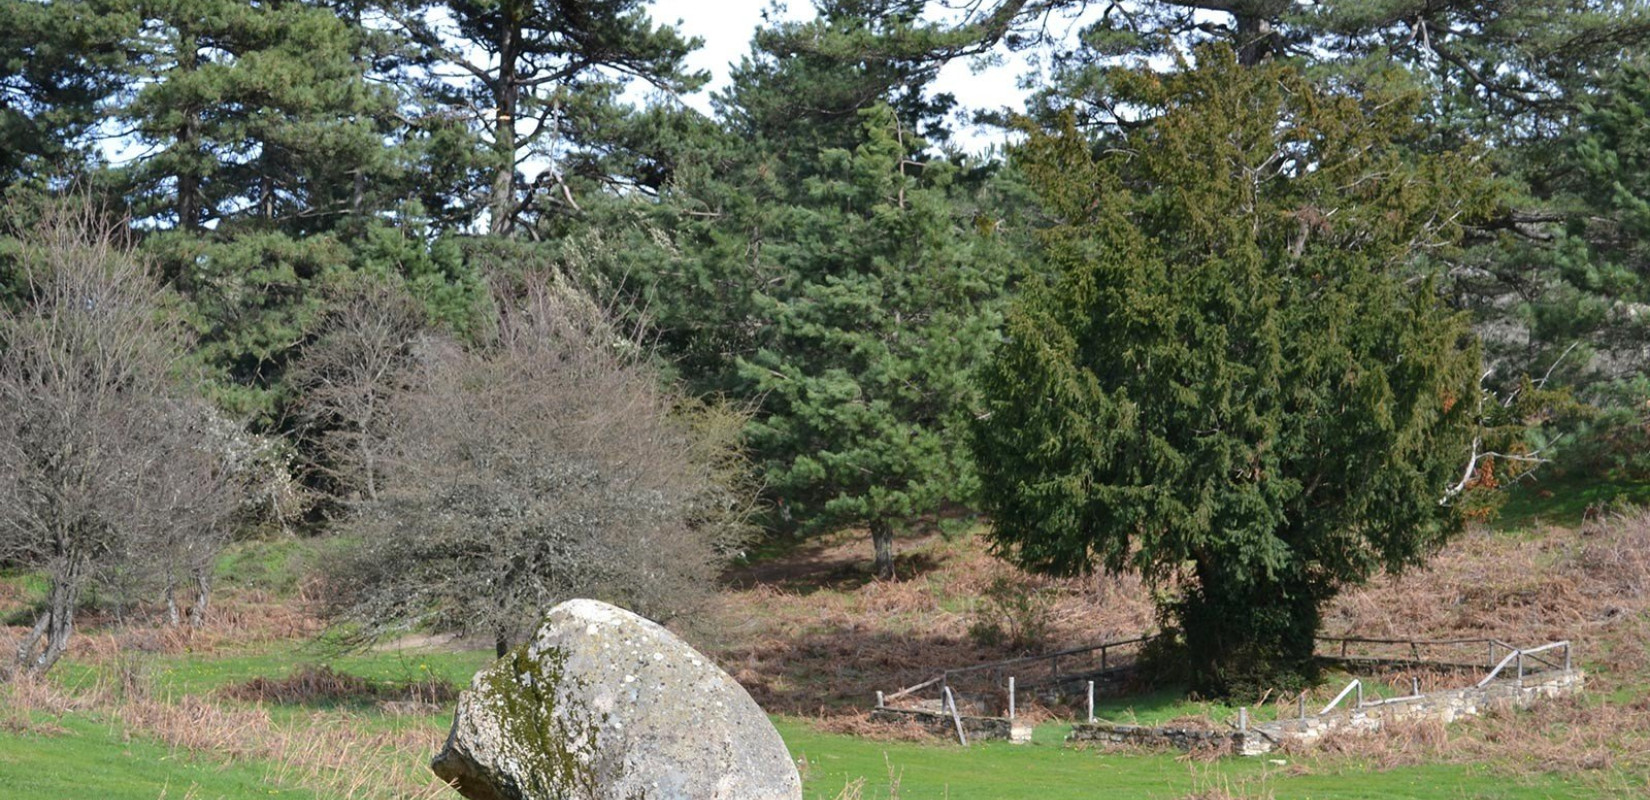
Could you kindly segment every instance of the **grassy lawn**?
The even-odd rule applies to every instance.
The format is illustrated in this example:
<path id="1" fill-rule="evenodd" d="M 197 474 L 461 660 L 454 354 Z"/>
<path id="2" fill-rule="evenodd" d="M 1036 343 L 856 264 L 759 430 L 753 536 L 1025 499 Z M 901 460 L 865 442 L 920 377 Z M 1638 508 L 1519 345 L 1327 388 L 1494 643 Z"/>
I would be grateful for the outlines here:
<path id="1" fill-rule="evenodd" d="M 1555 776 L 1507 779 L 1473 767 L 1442 765 L 1370 770 L 1351 762 L 1325 768 L 1312 759 L 1279 765 L 1266 758 L 1236 758 L 1207 763 L 1163 753 L 1108 753 L 1060 747 L 1058 736 L 1041 736 L 1031 745 L 988 743 L 968 747 L 880 742 L 816 732 L 804 721 L 780 718 L 776 722 L 794 756 L 805 763 L 805 799 L 830 799 L 859 779 L 865 779 L 862 797 L 867 800 L 897 797 L 906 800 L 1007 800 L 1013 798 L 1056 800 L 1100 797 L 1170 799 L 1196 795 L 1287 799 L 1372 800 L 1379 798 L 1412 798 L 1416 800 L 1527 800 L 1608 796 L 1586 785 Z M 890 795 L 890 785 L 897 780 L 898 794 Z"/>
<path id="2" fill-rule="evenodd" d="M 1064 748 L 1062 739 L 1070 724 L 1052 723 L 1039 726 L 1033 745 L 989 743 L 963 748 L 955 745 L 884 742 L 817 731 L 809 721 L 777 716 L 775 722 L 793 754 L 803 765 L 807 800 L 846 798 L 1049 800 L 1100 796 L 1171 800 L 1184 797 L 1369 799 L 1378 798 L 1525 800 L 1611 796 L 1591 784 L 1557 775 L 1508 776 L 1465 765 L 1429 765 L 1367 770 L 1355 760 L 1288 757 L 1284 765 L 1265 758 L 1233 758 L 1209 762 L 1164 753 L 1112 753 Z M 174 752 L 95 714 L 70 713 L 54 722 L 62 729 L 50 735 L 0 730 L 0 797 L 60 798 L 64 800 L 122 800 L 126 798 L 307 798 L 313 795 L 273 782 L 270 765 L 242 760 L 229 764 L 208 753 Z M 205 695 L 256 676 L 282 676 L 315 651 L 294 645 L 261 653 L 159 656 L 150 659 L 154 686 L 165 693 Z M 402 681 L 430 671 L 460 682 L 492 658 L 487 652 L 453 653 L 371 653 L 339 657 L 328 662 L 335 669 L 375 680 Z M 1190 701 L 1168 691 L 1104 704 L 1100 715 L 1121 721 L 1160 722 L 1192 713 L 1221 713 L 1223 707 Z M 363 704 L 343 717 L 363 735 L 408 725 L 432 728 L 447 725 L 445 713 L 410 718 L 386 716 Z M 337 705 L 322 703 L 270 709 L 274 718 L 290 720 Z M 90 680 L 96 671 L 87 665 L 65 665 L 64 680 Z M 423 753 L 403 753 L 400 757 L 416 762 Z"/>
<path id="3" fill-rule="evenodd" d="M 141 737 L 130 736 L 117 724 L 85 714 L 66 714 L 49 722 L 58 729 L 50 733 L 6 731 L 0 734 L 0 797 L 46 800 L 249 800 L 260 797 L 278 800 L 319 800 L 319 796 L 304 790 L 271 785 L 269 765 L 244 761 L 227 764 L 209 755 L 176 752 Z"/>
<path id="4" fill-rule="evenodd" d="M 1499 530 L 1514 531 L 1542 525 L 1576 526 L 1582 522 L 1589 508 L 1617 510 L 1628 504 L 1643 506 L 1650 505 L 1650 483 L 1609 483 L 1571 475 L 1544 474 L 1537 480 L 1528 480 L 1509 490 L 1494 526 Z"/>
<path id="5" fill-rule="evenodd" d="M 1508 778 L 1470 767 L 1443 765 L 1366 771 L 1354 763 L 1323 767 L 1309 760 L 1280 765 L 1265 759 L 1230 759 L 1209 763 L 1163 754 L 1116 754 L 1064 748 L 1059 742 L 1066 726 L 1044 725 L 1033 745 L 982 744 L 964 748 L 952 745 L 882 742 L 819 732 L 804 720 L 777 717 L 775 722 L 795 757 L 803 762 L 806 800 L 830 800 L 838 797 L 967 800 L 1058 800 L 1099 796 L 1167 800 L 1194 795 L 1213 797 L 1348 800 L 1383 798 L 1516 800 L 1605 797 L 1593 788 L 1555 776 Z M 227 763 L 211 755 L 171 751 L 94 714 L 71 713 L 52 719 L 56 732 L 0 733 L 0 797 L 107 800 L 310 798 L 320 796 L 275 783 L 271 765 L 245 759 Z"/>
<path id="6" fill-rule="evenodd" d="M 434 677 L 461 687 L 466 686 L 476 671 L 493 660 L 492 652 L 377 652 L 337 654 L 321 648 L 296 644 L 271 650 L 218 657 L 202 656 L 155 656 L 149 664 L 158 691 L 180 695 L 207 693 L 259 677 L 282 678 L 305 665 L 322 665 L 381 684 L 405 683 Z"/>

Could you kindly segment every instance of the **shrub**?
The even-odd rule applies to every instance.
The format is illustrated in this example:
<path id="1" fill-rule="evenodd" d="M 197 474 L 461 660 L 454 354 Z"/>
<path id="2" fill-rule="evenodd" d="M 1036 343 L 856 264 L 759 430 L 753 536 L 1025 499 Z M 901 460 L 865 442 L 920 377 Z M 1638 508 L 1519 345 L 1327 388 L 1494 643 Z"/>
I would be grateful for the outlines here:
<path id="1" fill-rule="evenodd" d="M 660 620 L 685 613 L 708 593 L 724 560 L 742 544 L 751 503 L 736 445 L 743 418 L 723 406 L 692 401 L 667 390 L 638 358 L 635 343 L 618 338 L 601 311 L 570 290 L 540 281 L 501 301 L 495 335 L 470 347 L 430 335 L 415 346 L 403 387 L 385 399 L 376 494 L 361 501 L 346 530 L 359 546 L 333 570 L 333 617 L 358 624 L 355 635 L 368 638 L 414 627 L 491 636 L 502 652 L 552 604 L 574 596 L 607 600 Z"/>

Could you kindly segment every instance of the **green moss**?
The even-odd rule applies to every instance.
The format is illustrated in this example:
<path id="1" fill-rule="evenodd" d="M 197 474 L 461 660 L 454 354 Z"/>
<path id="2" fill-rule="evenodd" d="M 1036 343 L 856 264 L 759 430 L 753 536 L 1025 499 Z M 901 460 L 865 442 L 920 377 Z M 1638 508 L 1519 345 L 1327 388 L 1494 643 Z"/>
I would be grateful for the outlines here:
<path id="1" fill-rule="evenodd" d="M 489 709 L 499 722 L 505 745 L 523 767 L 522 776 L 528 796 L 553 796 L 554 792 L 576 787 L 586 793 L 593 793 L 598 786 L 593 767 L 580 761 L 577 752 L 595 753 L 598 730 L 594 723 L 576 718 L 566 708 L 557 713 L 557 689 L 570 679 L 565 675 L 566 652 L 553 647 L 536 656 L 526 643 L 515 648 L 485 674 Z"/>

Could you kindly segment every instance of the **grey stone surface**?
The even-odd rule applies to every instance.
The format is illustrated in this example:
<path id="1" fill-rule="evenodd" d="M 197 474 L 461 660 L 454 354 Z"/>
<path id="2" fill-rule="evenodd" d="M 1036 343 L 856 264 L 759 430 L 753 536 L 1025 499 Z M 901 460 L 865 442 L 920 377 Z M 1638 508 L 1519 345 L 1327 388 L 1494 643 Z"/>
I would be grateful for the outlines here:
<path id="1" fill-rule="evenodd" d="M 461 698 L 445 748 L 432 760 L 432 769 L 470 800 L 801 800 L 799 772 L 779 735 L 760 708 L 732 678 L 664 628 L 622 609 L 592 600 L 572 600 L 551 609 L 534 638 L 477 675 Z"/>

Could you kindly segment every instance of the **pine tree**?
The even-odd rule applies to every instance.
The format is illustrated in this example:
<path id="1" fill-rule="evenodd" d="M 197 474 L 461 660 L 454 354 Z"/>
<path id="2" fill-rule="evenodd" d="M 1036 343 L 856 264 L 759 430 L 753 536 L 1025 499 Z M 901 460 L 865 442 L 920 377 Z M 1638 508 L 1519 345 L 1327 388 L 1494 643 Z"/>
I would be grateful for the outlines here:
<path id="1" fill-rule="evenodd" d="M 90 138 L 99 117 L 99 104 L 105 102 L 118 85 L 123 21 L 96 3 L 83 0 L 43 3 L 26 0 L 0 0 L 0 81 L 0 165 L 0 194 L 20 182 L 42 188 L 48 180 L 76 176 L 97 159 Z"/>
<path id="2" fill-rule="evenodd" d="M 142 154 L 120 167 L 115 181 L 146 230 L 142 248 L 159 262 L 169 283 L 189 299 L 199 336 L 198 356 L 219 378 L 215 400 L 264 427 L 275 425 L 284 396 L 283 370 L 324 309 L 322 286 L 344 273 L 364 270 L 425 285 L 421 297 L 450 305 L 449 295 L 478 298 L 479 285 L 425 223 L 410 168 L 416 150 L 396 146 L 412 135 L 401 123 L 403 99 L 369 76 L 381 62 L 395 64 L 393 44 L 359 25 L 359 10 L 314 3 L 245 4 L 223 0 L 131 0 L 127 13 L 133 20 L 128 77 L 130 95 L 113 113 L 133 130 Z"/>
<path id="3" fill-rule="evenodd" d="M 471 175 L 481 185 L 448 188 L 452 191 L 470 190 L 486 198 L 485 209 L 470 207 L 472 221 L 485 216 L 490 234 L 503 235 L 516 231 L 520 222 L 548 209 L 566 211 L 579 205 L 572 193 L 567 155 L 601 140 L 600 129 L 622 119 L 629 111 L 617 95 L 634 78 L 669 92 L 688 92 L 703 84 L 707 76 L 687 71 L 682 60 L 698 43 L 682 38 L 671 26 L 653 24 L 640 0 L 603 0 L 575 3 L 552 0 L 389 0 L 380 5 L 422 53 L 434 79 L 427 83 L 437 104 L 476 123 L 483 149 L 475 163 L 481 170 Z M 542 174 L 529 184 L 520 167 L 531 158 L 545 162 Z"/>
<path id="4" fill-rule="evenodd" d="M 778 214 L 780 235 L 767 245 L 763 255 L 780 279 L 756 290 L 757 352 L 738 363 L 744 396 L 762 399 L 758 416 L 748 435 L 771 492 L 793 517 L 816 529 L 863 523 L 871 530 L 878 576 L 893 576 L 893 533 L 946 502 L 969 497 L 972 473 L 961 440 L 961 420 L 973 404 L 969 376 L 995 338 L 1006 267 L 991 237 L 974 233 L 957 217 L 949 191 L 956 169 L 945 161 L 911 161 L 917 143 L 885 105 L 864 111 L 863 142 L 854 151 L 828 150 L 820 154 L 820 176 L 806 180 L 802 194 Z"/>
<path id="5" fill-rule="evenodd" d="M 956 101 L 948 95 L 931 95 L 927 89 L 947 61 L 980 45 L 976 31 L 966 26 L 952 26 L 922 19 L 927 4 L 921 0 L 820 0 L 815 18 L 801 22 L 782 22 L 757 31 L 750 53 L 730 74 L 730 87 L 714 100 L 723 121 L 742 136 L 758 139 L 799 175 L 806 175 L 820 150 L 855 148 L 861 139 L 861 112 L 879 105 L 889 106 L 905 129 L 922 135 L 929 144 L 941 145 L 951 136 L 944 119 Z"/>
<path id="6" fill-rule="evenodd" d="M 1244 64 L 1278 60 L 1299 64 L 1320 80 L 1366 92 L 1408 87 L 1427 96 L 1415 111 L 1426 124 L 1410 132 L 1410 145 L 1420 152 L 1441 153 L 1476 141 L 1489 145 L 1484 157 L 1507 186 L 1502 207 L 1467 232 L 1468 249 L 1454 255 L 1444 283 L 1457 305 L 1474 310 L 1497 381 L 1512 386 L 1523 373 L 1541 375 L 1574 343 L 1608 348 L 1612 334 L 1598 323 L 1598 309 L 1614 299 L 1588 276 L 1611 268 L 1553 245 L 1600 213 L 1569 190 L 1579 174 L 1567 153 L 1588 126 L 1581 106 L 1650 40 L 1650 7 L 1597 0 L 1506 0 L 1488 4 L 1459 0 L 1333 0 L 1309 4 L 1265 0 L 1158 0 L 1118 7 L 1097 19 L 1083 31 L 1083 44 L 1049 61 L 1050 82 L 1030 99 L 1033 114 L 1047 123 L 1066 110 L 1079 115 L 1079 128 L 1094 130 L 1129 125 L 1128 108 L 1118 106 L 1108 79 L 1109 68 L 1123 59 L 1151 56 L 1165 64 L 1197 42 L 1223 42 L 1238 50 Z M 997 12 L 1014 11 L 1018 31 L 1075 4 L 1004 0 Z M 1577 370 L 1559 370 L 1555 379 L 1578 379 Z M 1586 346 L 1570 363 L 1586 365 Z"/>
<path id="7" fill-rule="evenodd" d="M 947 500 L 966 500 L 973 484 L 956 428 L 974 400 L 967 378 L 994 339 L 1011 274 L 1023 271 L 1025 261 L 1009 254 L 1013 237 L 1000 222 L 995 171 L 938 154 L 919 130 L 943 137 L 945 101 L 926 98 L 926 86 L 941 63 L 980 43 L 976 30 L 925 22 L 916 4 L 897 0 L 821 3 L 817 19 L 760 32 L 730 91 L 717 98 L 724 126 L 684 125 L 663 129 L 669 175 L 649 202 L 617 202 L 598 209 L 606 223 L 572 241 L 570 263 L 604 293 L 617 292 L 658 341 L 670 367 L 695 390 L 759 404 L 747 441 L 768 487 L 774 528 L 812 532 L 860 524 L 872 529 L 878 574 L 892 574 L 894 531 L 920 523 Z"/>

